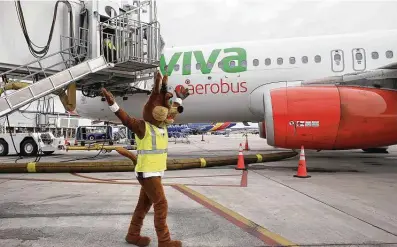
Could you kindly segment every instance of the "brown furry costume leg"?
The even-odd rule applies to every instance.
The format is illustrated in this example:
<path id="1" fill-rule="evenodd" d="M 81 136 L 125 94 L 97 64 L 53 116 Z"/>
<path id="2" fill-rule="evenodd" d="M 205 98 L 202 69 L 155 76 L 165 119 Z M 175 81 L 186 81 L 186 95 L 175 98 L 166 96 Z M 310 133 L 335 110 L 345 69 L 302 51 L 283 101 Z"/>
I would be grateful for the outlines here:
<path id="1" fill-rule="evenodd" d="M 138 179 L 138 180 L 141 185 L 139 200 L 135 209 L 126 238 L 126 242 L 139 246 L 147 246 L 151 242 L 150 238 L 139 235 L 143 224 L 143 220 L 153 204 L 154 210 L 154 222 L 158 240 L 158 247 L 181 247 L 182 245 L 181 241 L 175 241 L 171 240 L 169 230 L 166 221 L 167 217 L 168 205 L 161 181 L 161 177 L 148 177 L 150 178 Z M 123 148 L 120 147 L 115 150 L 120 154 L 130 159 L 135 165 L 138 158 L 134 154 Z"/>
<path id="2" fill-rule="evenodd" d="M 140 234 L 144 219 L 146 215 L 150 209 L 152 205 L 151 201 L 144 190 L 142 186 L 141 188 L 138 202 L 137 204 L 133 215 L 130 224 L 127 235 L 125 239 L 128 243 L 136 245 L 140 247 L 148 246 L 149 245 L 151 240 L 150 238 L 145 236 L 141 236 Z"/>
<path id="3" fill-rule="evenodd" d="M 137 204 L 131 220 L 127 235 L 126 235 L 125 239 L 128 243 L 136 245 L 140 247 L 149 246 L 151 239 L 145 236 L 141 236 L 140 234 L 144 219 L 146 215 L 150 209 L 153 203 L 152 202 L 147 195 L 142 186 L 141 188 L 138 202 Z M 119 147 L 115 149 L 118 153 L 128 158 L 132 161 L 134 165 L 136 165 L 137 159 L 136 155 L 130 152 L 126 148 Z"/>
<path id="4" fill-rule="evenodd" d="M 158 247 L 181 247 L 183 242 L 176 240 L 171 240 L 170 233 L 166 221 L 167 217 L 168 205 L 167 201 L 161 181 L 161 177 L 148 177 L 150 178 L 139 179 L 139 181 L 150 200 L 153 202 L 154 212 L 154 223 L 158 239 Z"/>

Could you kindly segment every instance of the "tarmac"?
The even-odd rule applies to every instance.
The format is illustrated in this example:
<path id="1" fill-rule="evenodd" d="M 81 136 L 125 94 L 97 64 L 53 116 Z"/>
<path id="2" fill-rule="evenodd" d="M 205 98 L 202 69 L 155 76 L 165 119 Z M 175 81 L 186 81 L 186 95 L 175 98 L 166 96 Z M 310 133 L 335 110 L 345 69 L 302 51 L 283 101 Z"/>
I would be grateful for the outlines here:
<path id="1" fill-rule="evenodd" d="M 184 246 L 339 246 L 397 246 L 397 164 L 397 146 L 391 146 L 388 154 L 368 154 L 360 150 L 338 151 L 315 151 L 305 150 L 307 167 L 310 178 L 295 178 L 299 156 L 278 162 L 257 163 L 250 165 L 247 172 L 236 170 L 232 166 L 173 171 L 166 171 L 163 182 L 168 201 L 168 224 L 172 238 L 181 240 Z M 46 173 L 0 174 L 0 246 L 12 247 L 29 246 L 74 246 L 130 246 L 124 240 L 139 193 L 139 186 L 132 172 L 114 173 Z M 239 142 L 244 143 L 243 135 L 205 136 L 202 142 L 200 136 L 190 137 L 190 144 L 170 141 L 169 157 L 212 157 L 222 155 L 237 155 Z M 75 159 L 117 160 L 126 159 L 115 152 L 97 155 L 98 151 L 63 151 L 50 156 L 43 156 L 40 161 L 69 161 Z M 252 135 L 248 137 L 250 150 L 243 153 L 273 152 L 280 150 L 266 145 L 266 140 Z M 152 238 L 151 246 L 158 246 L 153 221 L 153 208 L 145 219 L 142 234 Z M 17 160 L 18 156 L 0 157 L 0 162 L 30 162 L 36 158 Z"/>

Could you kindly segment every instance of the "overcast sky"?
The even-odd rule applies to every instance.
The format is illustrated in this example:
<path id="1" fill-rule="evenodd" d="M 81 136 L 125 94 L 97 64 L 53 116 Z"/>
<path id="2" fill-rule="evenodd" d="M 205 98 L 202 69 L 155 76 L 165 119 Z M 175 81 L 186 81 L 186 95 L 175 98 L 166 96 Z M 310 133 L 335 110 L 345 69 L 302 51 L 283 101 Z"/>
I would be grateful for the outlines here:
<path id="1" fill-rule="evenodd" d="M 161 23 L 163 37 L 167 47 L 215 43 L 290 37 L 341 33 L 356 32 L 385 29 L 397 29 L 397 1 L 339 1 L 335 0 L 313 1 L 298 0 L 294 1 L 278 0 L 157 0 L 158 18 Z"/>

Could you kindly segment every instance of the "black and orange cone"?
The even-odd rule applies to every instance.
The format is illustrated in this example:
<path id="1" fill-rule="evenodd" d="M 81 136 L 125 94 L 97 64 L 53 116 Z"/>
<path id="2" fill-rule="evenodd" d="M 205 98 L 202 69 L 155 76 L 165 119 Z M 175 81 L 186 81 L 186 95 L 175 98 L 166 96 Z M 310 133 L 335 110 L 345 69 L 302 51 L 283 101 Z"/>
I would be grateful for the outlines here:
<path id="1" fill-rule="evenodd" d="M 245 143 L 245 150 L 244 148 L 245 151 L 249 151 L 248 138 Z"/>
<path id="2" fill-rule="evenodd" d="M 299 160 L 297 174 L 293 176 L 295 177 L 302 178 L 310 178 L 311 176 L 307 174 L 306 163 L 304 149 L 303 144 L 301 147 L 300 159 Z"/>
<path id="3" fill-rule="evenodd" d="M 244 151 L 249 151 L 248 137 L 248 134 L 246 134 L 246 139 Z"/>
<path id="4" fill-rule="evenodd" d="M 247 170 L 244 163 L 243 150 L 242 145 L 240 142 L 239 151 L 238 158 L 238 162 L 236 168 L 234 169 L 239 170 Z"/>

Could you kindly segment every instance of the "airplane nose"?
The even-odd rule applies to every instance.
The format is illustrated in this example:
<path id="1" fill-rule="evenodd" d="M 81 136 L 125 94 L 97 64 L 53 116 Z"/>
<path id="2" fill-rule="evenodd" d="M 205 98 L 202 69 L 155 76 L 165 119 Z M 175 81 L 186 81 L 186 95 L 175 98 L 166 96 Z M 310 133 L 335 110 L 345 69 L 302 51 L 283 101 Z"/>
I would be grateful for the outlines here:
<path id="1" fill-rule="evenodd" d="M 177 109 L 178 113 L 182 113 L 184 109 L 183 106 L 178 106 Z"/>

